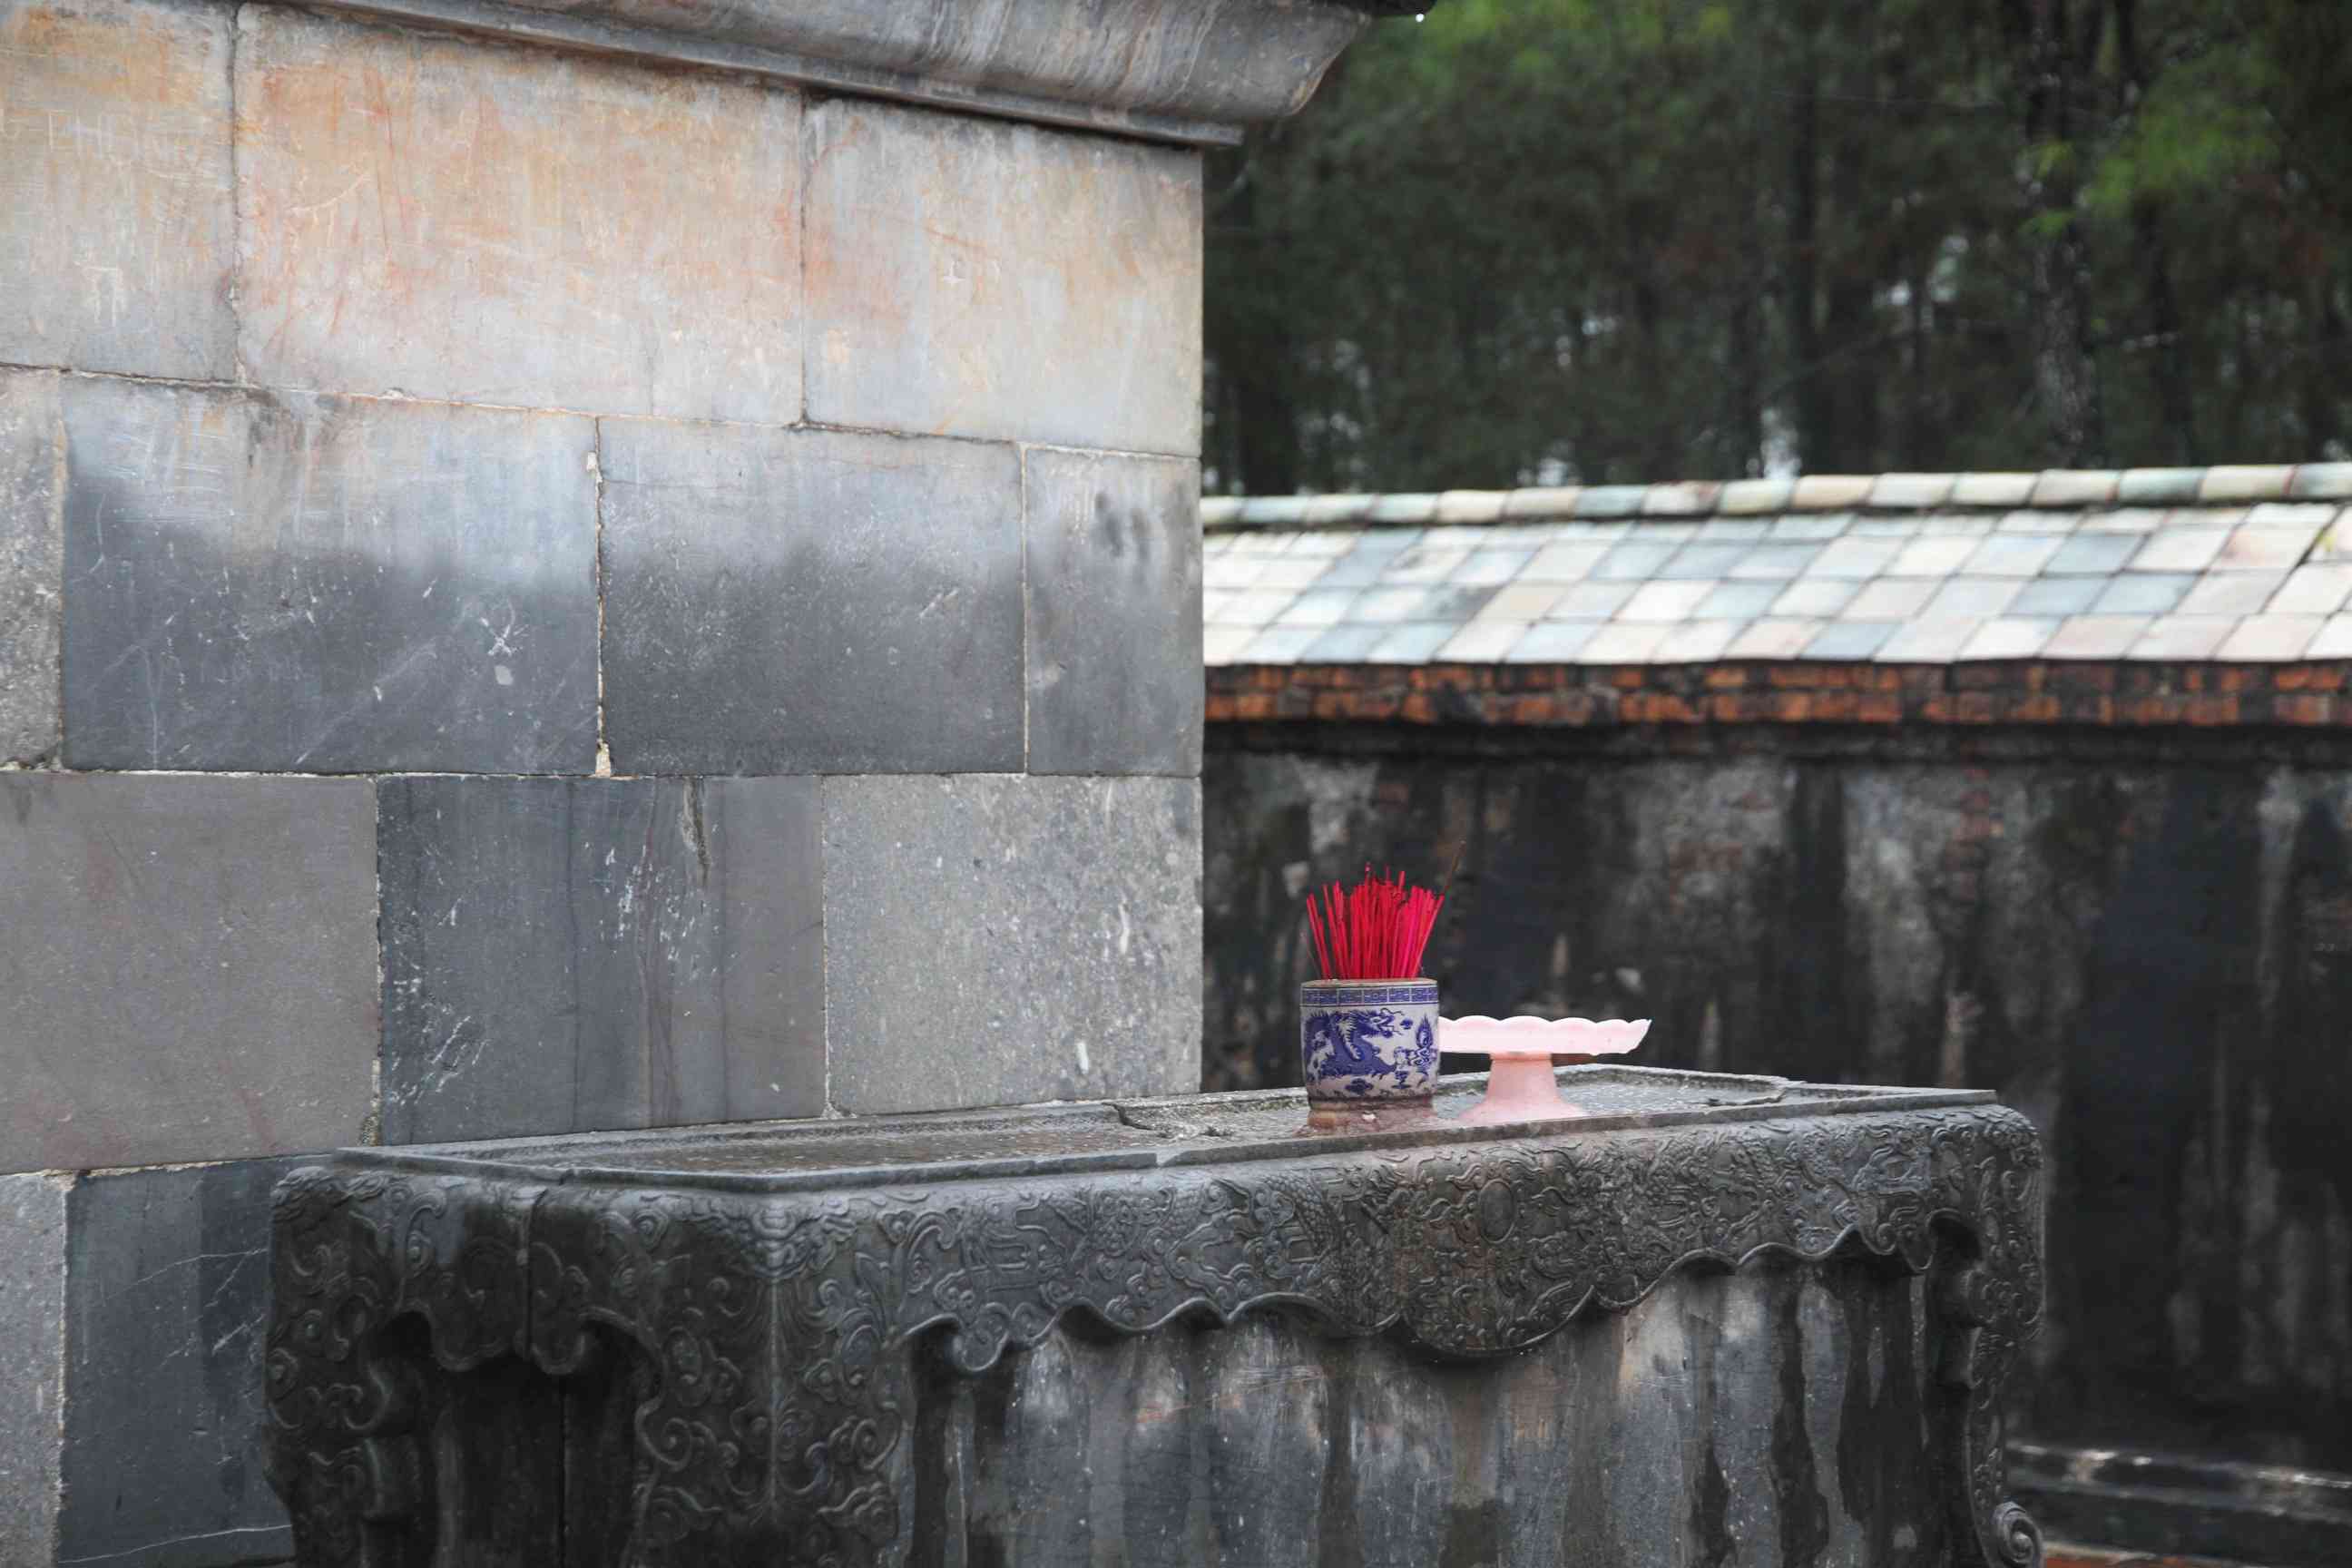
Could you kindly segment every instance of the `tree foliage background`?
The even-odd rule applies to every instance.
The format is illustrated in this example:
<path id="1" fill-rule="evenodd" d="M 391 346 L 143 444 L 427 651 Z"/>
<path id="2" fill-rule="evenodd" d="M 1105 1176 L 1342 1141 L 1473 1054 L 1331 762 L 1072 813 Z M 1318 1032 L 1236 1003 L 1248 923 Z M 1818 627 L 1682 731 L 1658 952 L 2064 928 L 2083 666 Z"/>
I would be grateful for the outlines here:
<path id="1" fill-rule="evenodd" d="M 1207 475 L 1213 489 L 1258 493 L 1730 477 L 1780 470 L 1984 469 L 2303 460 L 2346 455 L 2352 415 L 2352 0 L 1444 0 L 1422 20 L 1381 23 L 1349 54 L 1306 111 L 1210 163 Z"/>

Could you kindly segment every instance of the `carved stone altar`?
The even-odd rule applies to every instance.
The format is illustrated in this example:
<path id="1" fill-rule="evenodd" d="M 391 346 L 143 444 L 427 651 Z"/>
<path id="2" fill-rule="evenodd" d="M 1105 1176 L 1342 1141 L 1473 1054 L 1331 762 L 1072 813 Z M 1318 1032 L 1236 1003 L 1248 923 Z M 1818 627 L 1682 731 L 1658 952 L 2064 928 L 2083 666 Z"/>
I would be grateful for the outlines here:
<path id="1" fill-rule="evenodd" d="M 2039 1532 L 2004 1492 L 2001 1382 L 2042 1311 L 2040 1147 L 2031 1125 L 1982 1093 L 1819 1087 L 1779 1080 L 1587 1067 L 1562 1075 L 1591 1120 L 1509 1130 L 1444 1126 L 1297 1140 L 1301 1100 L 1290 1093 L 346 1153 L 289 1175 L 277 1193 L 268 1376 L 269 1463 L 305 1564 L 637 1564 L 1340 1561 L 1666 1563 L 1685 1530 L 1737 1533 L 1759 1506 L 1779 1521 L 1740 1560 L 2037 1564 Z M 1576 1339 L 1663 1310 L 1660 1291 L 1693 1293 L 1654 1370 L 1665 1400 L 1561 1372 Z M 1787 1304 L 1739 1355 L 1771 1373 L 1700 1372 L 1685 1332 L 1723 1333 L 1746 1308 L 1703 1305 L 1741 1289 Z M 1870 1545 L 1807 1526 L 1782 1468 L 1832 1467 L 1846 1511 L 1869 1515 Z M 1845 1368 L 1838 1410 L 1804 1392 L 1798 1347 Z M 1624 1544 L 1579 1510 L 1651 1520 L 1630 1501 L 1665 1489 L 1673 1505 Z M 1696 1454 L 1689 1503 L 1640 1456 Z M 1521 1517 L 1543 1497 L 1567 1514 L 1537 1538 Z M 1577 1431 L 1581 1407 L 1607 1407 L 1617 1426 Z M 1440 1110 L 1466 1106 L 1476 1080 L 1454 1080 Z M 1801 1293 L 1827 1304 L 1796 1326 Z"/>

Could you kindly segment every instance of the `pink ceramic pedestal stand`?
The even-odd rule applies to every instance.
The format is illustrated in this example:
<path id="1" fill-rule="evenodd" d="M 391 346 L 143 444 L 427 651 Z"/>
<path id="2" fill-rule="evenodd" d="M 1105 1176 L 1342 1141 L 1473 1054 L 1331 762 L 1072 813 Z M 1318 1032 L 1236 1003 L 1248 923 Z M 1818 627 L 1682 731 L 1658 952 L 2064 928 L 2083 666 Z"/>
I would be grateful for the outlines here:
<path id="1" fill-rule="evenodd" d="M 1582 1116 L 1585 1112 L 1560 1097 L 1553 1070 L 1556 1057 L 1565 1056 L 1584 1060 L 1632 1051 L 1646 1034 L 1650 1021 L 1549 1020 L 1530 1017 L 1502 1019 L 1475 1016 L 1439 1020 L 1439 1042 L 1443 1051 L 1488 1054 L 1492 1062 L 1486 1093 L 1478 1104 L 1457 1120 L 1464 1124 L 1517 1122 Z"/>

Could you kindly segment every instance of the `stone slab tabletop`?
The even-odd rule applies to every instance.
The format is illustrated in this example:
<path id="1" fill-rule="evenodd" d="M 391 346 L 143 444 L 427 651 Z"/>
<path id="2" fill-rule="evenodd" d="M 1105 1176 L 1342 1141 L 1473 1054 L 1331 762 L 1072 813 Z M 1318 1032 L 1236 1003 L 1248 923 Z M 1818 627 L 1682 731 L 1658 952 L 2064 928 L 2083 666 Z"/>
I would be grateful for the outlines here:
<path id="1" fill-rule="evenodd" d="M 1283 1089 L 820 1121 L 802 1121 L 342 1151 L 333 1163 L 543 1182 L 583 1181 L 783 1192 L 884 1184 L 910 1178 L 937 1182 L 1320 1157 L 1360 1151 L 1398 1151 L 1525 1137 L 1545 1138 L 1839 1113 L 1990 1105 L 1997 1097 L 1986 1090 L 1812 1084 L 1761 1075 L 1728 1075 L 1607 1065 L 1558 1068 L 1562 1094 L 1583 1117 L 1516 1124 L 1463 1125 L 1455 1120 L 1479 1100 L 1486 1074 L 1454 1075 L 1444 1079 L 1428 1121 L 1388 1131 L 1302 1134 L 1307 1107 L 1301 1090 Z"/>

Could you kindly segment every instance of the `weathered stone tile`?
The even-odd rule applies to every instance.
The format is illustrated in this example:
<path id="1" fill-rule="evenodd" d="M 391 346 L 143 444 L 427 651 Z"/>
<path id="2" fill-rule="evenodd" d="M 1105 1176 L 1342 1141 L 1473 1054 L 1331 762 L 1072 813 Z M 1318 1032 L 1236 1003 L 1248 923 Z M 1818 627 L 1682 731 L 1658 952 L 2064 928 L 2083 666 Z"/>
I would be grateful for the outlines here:
<path id="1" fill-rule="evenodd" d="M 1017 437 L 1076 446 L 1196 456 L 1200 446 L 1202 166 L 1197 153 L 852 100 L 835 100 L 810 110 L 807 210 L 808 411 L 814 420 L 924 433 Z"/>
<path id="2" fill-rule="evenodd" d="M 1478 621 L 1461 628 L 1435 654 L 1436 661 L 1450 663 L 1491 663 L 1499 662 L 1530 631 L 1530 621 Z"/>
<path id="3" fill-rule="evenodd" d="M 2014 578 L 1958 576 L 1944 581 L 1920 613 L 1927 618 L 1985 617 L 2002 615 L 2021 591 L 2021 584 Z"/>
<path id="4" fill-rule="evenodd" d="M 1879 662 L 1945 663 L 1953 661 L 1986 624 L 1983 617 L 1953 616 L 1938 618 L 1921 618 L 1903 624 L 1879 649 L 1875 657 Z"/>
<path id="5" fill-rule="evenodd" d="M 1502 513 L 1506 518 L 1565 518 L 1572 515 L 1581 491 L 1579 486 L 1520 488 L 1508 493 Z"/>
<path id="6" fill-rule="evenodd" d="M 223 379 L 235 372 L 235 328 L 228 300 L 236 219 L 231 189 L 230 8 L 168 0 L 0 0 L 0 361 L 162 376 Z"/>
<path id="7" fill-rule="evenodd" d="M 383 980 L 383 1125 L 386 1142 L 415 1142 L 820 1114 L 824 1090 L 824 940 L 816 782 L 811 778 L 563 780 L 427 777 L 383 780 L 379 789 Z"/>
<path id="8" fill-rule="evenodd" d="M 1609 485 L 1584 488 L 1578 496 L 1573 516 L 1581 519 L 1604 519 L 1632 517 L 1639 514 L 1649 487 L 1643 485 Z"/>
<path id="9" fill-rule="evenodd" d="M 2238 626 L 2236 618 L 2224 616 L 2189 616 L 2175 615 L 2156 616 L 2147 632 L 2131 646 L 2126 657 L 2135 660 L 2185 661 L 2209 659 Z"/>
<path id="10" fill-rule="evenodd" d="M 1619 621 L 1604 626 L 1582 646 L 1578 657 L 1581 664 L 1637 664 L 1646 660 L 1670 630 L 1671 623 L 1633 623 Z"/>
<path id="11" fill-rule="evenodd" d="M 2143 547 L 2143 536 L 2128 533 L 2083 533 L 2070 538 L 2042 569 L 2046 575 L 2104 575 L 2118 572 Z"/>
<path id="12" fill-rule="evenodd" d="M 1302 658 L 1309 663 L 1355 663 L 1364 661 L 1375 647 L 1393 631 L 1393 626 L 1384 623 L 1358 623 L 1331 627 L 1308 646 Z"/>
<path id="13" fill-rule="evenodd" d="M 1618 620 L 1632 622 L 1671 622 L 1683 620 L 1692 616 L 1717 585 L 1712 579 L 1705 581 L 1659 581 L 1643 584 L 1617 612 Z"/>
<path id="14" fill-rule="evenodd" d="M 2208 505 L 2225 502 L 2273 500 L 2287 499 L 2295 469 L 2290 465 L 2236 465 L 2213 467 L 2206 469 L 2196 498 Z"/>
<path id="15" fill-rule="evenodd" d="M 1706 663 L 1718 658 L 1735 637 L 1746 629 L 1745 620 L 1705 619 L 1685 621 L 1671 626 L 1663 639 L 1652 649 L 1648 658 L 1654 663 Z"/>
<path id="16" fill-rule="evenodd" d="M 1244 647 L 1242 661 L 1255 663 L 1293 663 L 1304 657 L 1305 651 L 1318 640 L 1326 628 L 1321 625 L 1270 626 L 1256 634 Z"/>
<path id="17" fill-rule="evenodd" d="M 1500 589 L 1476 613 L 1476 619 L 1532 621 L 1543 618 L 1566 592 L 1559 584 L 1524 581 Z M 1397 616 L 1366 616 L 1361 603 L 1349 613 L 1350 621 L 1411 619 L 1411 614 Z"/>
<path id="18" fill-rule="evenodd" d="M 2281 661 L 2300 658 L 2323 628 L 2326 617 L 2317 615 L 2271 614 L 2252 616 L 2241 621 L 2214 655 L 2222 661 Z"/>
<path id="19" fill-rule="evenodd" d="M 2153 625 L 2153 617 L 2144 615 L 2124 616 L 2076 615 L 2066 620 L 2045 646 L 2042 656 L 2049 658 L 2120 658 Z"/>
<path id="20" fill-rule="evenodd" d="M 1872 658 L 1898 629 L 1900 623 L 1882 621 L 1839 620 L 1828 623 L 1804 647 L 1804 658 L 1815 659 L 1864 659 Z"/>
<path id="21" fill-rule="evenodd" d="M 2268 606 L 2272 613 L 2330 615 L 2352 602 L 2352 562 L 2340 564 L 2311 564 L 2295 568 Z"/>
<path id="22" fill-rule="evenodd" d="M 1640 585 L 1635 582 L 1579 583 L 1567 588 L 1545 613 L 1546 618 L 1555 620 L 1603 620 L 1614 616 Z"/>
<path id="23" fill-rule="evenodd" d="M 1868 505 L 1882 510 L 1928 510 L 1944 505 L 1951 500 L 1958 476 L 1948 473 L 1886 473 L 1877 476 L 1869 494 Z"/>
<path id="24" fill-rule="evenodd" d="M 1960 570 L 1979 576 L 2000 576 L 2028 578 L 2037 576 L 2067 541 L 2063 535 L 2026 535 L 2000 534 L 1984 540 Z"/>
<path id="25" fill-rule="evenodd" d="M 1798 478 L 1786 502 L 1789 510 L 1799 511 L 1833 510 L 1864 505 L 1876 479 L 1868 475 L 1808 475 Z"/>
<path id="26" fill-rule="evenodd" d="M 2227 528 L 2168 528 L 2151 535 L 2126 568 L 2132 572 L 2200 572 L 2212 565 L 2231 534 Z"/>
<path id="27" fill-rule="evenodd" d="M 2115 500 L 2127 506 L 2176 505 L 2194 502 L 2206 470 L 2196 468 L 2160 468 L 2126 469 L 2119 478 Z"/>
<path id="28" fill-rule="evenodd" d="M 2102 615 L 2147 614 L 2163 615 L 2173 610 L 2199 579 L 2193 574 L 2149 573 L 2114 579 L 2095 604 L 2095 612 Z"/>
<path id="29" fill-rule="evenodd" d="M 1801 578 L 1782 592 L 1777 584 L 1727 585 L 1720 594 L 1754 589 L 1767 596 L 1763 605 L 1753 613 L 1786 616 L 1820 618 L 1838 616 L 1863 588 L 1858 581 L 1828 577 Z"/>
<path id="30" fill-rule="evenodd" d="M 2061 622 L 2055 617 L 2005 616 L 1988 621 L 1961 650 L 1958 657 L 1965 660 L 2029 658 L 2036 656 L 2059 630 Z"/>
<path id="31" fill-rule="evenodd" d="M 2008 607 L 2011 615 L 2032 616 L 2076 616 L 2087 612 L 2107 585 L 2105 577 L 2063 577 L 2048 576 L 2030 581 Z"/>
<path id="32" fill-rule="evenodd" d="M 1363 595 L 1356 589 L 1311 590 L 1298 595 L 1276 619 L 1276 625 L 1328 626 L 1345 619 L 1349 607 Z"/>
<path id="33" fill-rule="evenodd" d="M 1192 779 L 835 777 L 824 782 L 832 1099 L 841 1109 L 862 1112 L 1192 1091 L 1199 1084 L 1201 1032 L 1199 785 Z"/>
<path id="34" fill-rule="evenodd" d="M 62 390 L 67 447 L 64 698 L 68 760 L 74 767 L 307 770 L 588 771 L 595 759 L 596 605 L 593 432 L 585 419 L 442 405 L 183 388 L 69 378 Z"/>
<path id="35" fill-rule="evenodd" d="M 1781 510 L 1794 487 L 1794 480 L 1790 479 L 1764 479 L 1732 481 L 1724 485 L 1717 497 L 1717 510 L 1724 515 L 1745 516 L 1776 513 Z"/>
<path id="36" fill-rule="evenodd" d="M 68 1198 L 64 1498 L 58 1521 L 58 1560 L 177 1567 L 280 1561 L 292 1555 L 285 1515 L 262 1474 L 257 1440 L 263 1422 L 271 1188 L 294 1162 L 255 1161 L 82 1177 Z"/>
<path id="37" fill-rule="evenodd" d="M 665 72 L 549 52 L 502 49 L 257 6 L 241 10 L 237 55 L 240 349 L 255 378 L 271 384 L 557 408 L 784 423 L 801 415 L 801 101 L 795 93 L 701 73 Z"/>
<path id="38" fill-rule="evenodd" d="M 368 1114 L 377 1038 L 374 816 L 371 785 L 359 781 L 161 776 L 85 776 L 0 773 L 0 993 L 11 1000 L 0 1036 L 0 1170 L 89 1168 L 326 1148 L 356 1142 Z"/>
<path id="39" fill-rule="evenodd" d="M 1506 656 L 1507 662 L 1522 663 L 1568 662 L 1580 657 L 1582 648 L 1606 626 L 1606 622 L 1589 620 L 1552 620 L 1535 625 Z"/>
<path id="40" fill-rule="evenodd" d="M 2202 575 L 2177 608 L 2187 616 L 2252 616 L 2261 612 L 2286 578 L 2285 571 L 2264 572 L 2216 572 Z M 2081 579 L 2053 581 L 2088 582 Z"/>
<path id="41" fill-rule="evenodd" d="M 1233 594 L 1220 607 L 1215 618 L 1220 625 L 1252 626 L 1265 626 L 1285 612 L 1297 596 L 1289 590 L 1254 589 Z M 1427 590 L 1412 590 L 1417 596 Z"/>
<path id="42" fill-rule="evenodd" d="M 1018 772 L 1023 762 L 1023 623 L 1020 457 L 1013 447 L 830 432 L 789 432 L 614 420 L 604 425 L 606 722 L 614 766 L 635 773 Z"/>
<path id="43" fill-rule="evenodd" d="M 0 1346 L 8 1347 L 0 1359 L 0 1564 L 48 1564 L 57 1558 L 56 1528 L 60 1483 L 58 1468 L 63 1433 L 64 1299 L 66 1287 L 67 1179 L 37 1173 L 0 1176 Z"/>
<path id="44" fill-rule="evenodd" d="M 1238 661 L 1246 646 L 1258 633 L 1255 626 L 1212 626 L 1206 629 L 1203 641 L 1203 665 L 1223 665 Z"/>
<path id="45" fill-rule="evenodd" d="M 1851 536 L 1830 542 L 1808 567 L 1808 576 L 1821 578 L 1869 579 L 1886 570 L 1906 547 L 1900 540 Z"/>
<path id="46" fill-rule="evenodd" d="M 1199 468 L 1192 461 L 1118 458 L 1033 449 L 1025 454 L 1024 541 L 1026 564 L 1027 766 L 1038 773 L 1164 773 L 1193 776 L 1200 771 L 1202 714 L 1200 532 L 1193 521 Z"/>
<path id="47" fill-rule="evenodd" d="M 62 444 L 58 426 L 58 377 L 52 373 L 0 373 L 0 763 L 31 763 L 55 755 L 59 742 L 58 669 L 63 584 L 61 490 L 56 474 Z"/>
<path id="48" fill-rule="evenodd" d="M 2023 504 L 2031 494 L 2036 476 L 2030 473 L 2010 472 L 1976 472 L 1957 476 L 1948 504 L 1958 506 L 1986 507 L 2012 507 Z"/>
<path id="49" fill-rule="evenodd" d="M 1454 636 L 1457 628 L 1452 623 L 1421 622 L 1396 626 L 1374 649 L 1370 661 L 1377 663 L 1417 664 L 1425 662 Z"/>
<path id="50" fill-rule="evenodd" d="M 2035 507 L 2073 507 L 2106 505 L 2116 500 L 2121 474 L 2109 470 L 2044 470 L 2038 478 L 2027 504 Z"/>
<path id="51" fill-rule="evenodd" d="M 1940 580 L 1930 578 L 1878 580 L 1868 584 L 1838 613 L 1841 619 L 1853 620 L 1904 620 L 1918 615 L 1937 591 Z"/>

